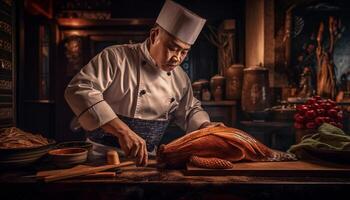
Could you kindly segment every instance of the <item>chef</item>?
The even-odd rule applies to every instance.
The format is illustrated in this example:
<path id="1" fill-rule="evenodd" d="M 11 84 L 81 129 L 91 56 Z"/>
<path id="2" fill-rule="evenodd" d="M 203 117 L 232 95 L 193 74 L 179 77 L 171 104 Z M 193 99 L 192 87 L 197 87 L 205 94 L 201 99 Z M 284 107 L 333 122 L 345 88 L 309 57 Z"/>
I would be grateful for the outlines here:
<path id="1" fill-rule="evenodd" d="M 94 57 L 71 81 L 65 91 L 65 97 L 69 105 L 77 117 L 80 124 L 85 130 L 92 131 L 88 135 L 88 141 L 92 142 L 94 152 L 103 154 L 108 148 L 117 148 L 127 156 L 134 158 L 137 165 L 145 166 L 148 161 L 148 154 L 154 154 L 168 124 L 171 119 L 180 127 L 187 132 L 218 124 L 210 121 L 208 114 L 203 110 L 199 101 L 193 95 L 190 80 L 184 71 L 179 66 L 185 58 L 202 29 L 206 20 L 202 18 L 173 1 L 167 0 L 162 8 L 155 25 L 150 31 L 149 38 L 142 43 L 110 46 Z"/>

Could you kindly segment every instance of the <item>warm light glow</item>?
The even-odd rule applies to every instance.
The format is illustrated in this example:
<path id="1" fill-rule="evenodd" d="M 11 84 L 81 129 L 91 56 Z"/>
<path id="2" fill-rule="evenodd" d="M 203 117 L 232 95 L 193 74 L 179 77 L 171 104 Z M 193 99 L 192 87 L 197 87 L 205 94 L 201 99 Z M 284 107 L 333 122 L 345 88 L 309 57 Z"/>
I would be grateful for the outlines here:
<path id="1" fill-rule="evenodd" d="M 133 19 L 130 23 L 130 24 L 135 25 L 136 25 L 140 24 L 140 20 L 136 19 Z"/>
<path id="2" fill-rule="evenodd" d="M 80 26 L 81 24 L 79 20 L 75 19 L 70 19 L 69 24 L 69 25 L 76 26 Z"/>
<path id="3" fill-rule="evenodd" d="M 247 0 L 246 3 L 246 65 L 247 67 L 251 66 L 255 66 L 260 64 L 264 65 L 264 0 Z"/>
<path id="4" fill-rule="evenodd" d="M 69 35 L 81 35 L 80 32 L 81 31 L 73 31 L 69 32 Z"/>

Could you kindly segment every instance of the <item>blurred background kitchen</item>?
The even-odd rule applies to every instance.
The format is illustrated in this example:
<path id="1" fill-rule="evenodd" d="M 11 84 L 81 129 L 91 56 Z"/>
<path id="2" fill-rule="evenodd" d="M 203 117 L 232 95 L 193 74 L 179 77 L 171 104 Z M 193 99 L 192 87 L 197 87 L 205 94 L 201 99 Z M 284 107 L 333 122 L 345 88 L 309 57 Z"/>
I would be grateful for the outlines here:
<path id="1" fill-rule="evenodd" d="M 296 105 L 305 103 L 310 96 L 319 95 L 325 98 L 334 100 L 343 111 L 345 132 L 349 130 L 347 106 L 350 101 L 350 16 L 350 7 L 348 1 L 300 0 L 175 0 L 208 20 L 202 32 L 181 67 L 185 70 L 191 80 L 195 96 L 202 101 L 203 108 L 208 111 L 212 121 L 221 121 L 228 125 L 245 130 L 272 148 L 285 150 L 296 141 L 295 119 Z M 84 140 L 85 132 L 72 124 L 74 117 L 63 96 L 64 90 L 71 79 L 93 56 L 109 45 L 141 42 L 145 40 L 165 0 L 142 1 L 138 0 L 9 0 L 0 0 L 0 127 L 16 126 L 26 131 L 42 134 L 57 141 Z M 170 126 L 162 142 L 166 143 L 183 134 L 174 124 Z"/>

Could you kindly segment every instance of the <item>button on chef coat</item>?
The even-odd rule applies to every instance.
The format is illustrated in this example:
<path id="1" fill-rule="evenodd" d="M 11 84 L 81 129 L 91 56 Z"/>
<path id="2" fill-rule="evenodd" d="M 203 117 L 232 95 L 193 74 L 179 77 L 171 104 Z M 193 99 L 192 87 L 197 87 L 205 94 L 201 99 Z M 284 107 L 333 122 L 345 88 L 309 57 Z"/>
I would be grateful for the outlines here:
<path id="1" fill-rule="evenodd" d="M 210 121 L 208 115 L 202 108 L 200 102 L 193 95 L 190 79 L 180 66 L 176 67 L 170 74 L 162 70 L 156 66 L 155 62 L 149 53 L 148 47 L 149 39 L 144 42 L 137 44 L 114 45 L 107 48 L 97 55 L 75 75 L 65 90 L 65 97 L 72 110 L 78 117 L 79 122 L 84 129 L 89 130 L 94 130 L 120 115 L 127 117 L 136 118 L 147 120 L 169 120 L 170 116 L 174 117 L 175 123 L 188 132 L 198 129 L 202 123 Z"/>

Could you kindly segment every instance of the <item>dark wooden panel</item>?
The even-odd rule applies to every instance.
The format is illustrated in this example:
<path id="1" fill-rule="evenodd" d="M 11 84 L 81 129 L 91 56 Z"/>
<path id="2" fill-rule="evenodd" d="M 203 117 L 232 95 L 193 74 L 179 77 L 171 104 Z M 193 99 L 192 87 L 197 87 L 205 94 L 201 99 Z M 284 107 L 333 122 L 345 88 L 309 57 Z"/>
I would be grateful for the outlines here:
<path id="1" fill-rule="evenodd" d="M 227 126 L 233 127 L 236 125 L 237 117 L 237 112 L 236 101 L 208 101 L 210 102 L 203 101 L 202 103 L 202 107 L 203 107 L 205 111 L 207 111 L 210 117 L 210 120 L 214 122 L 222 122 Z"/>
<path id="2" fill-rule="evenodd" d="M 15 97 L 16 93 L 15 86 L 15 75 L 14 71 L 15 61 L 15 28 L 14 30 L 15 22 L 15 1 L 9 0 L 2 0 L 0 3 L 0 127 L 6 127 L 15 125 L 16 118 L 15 113 Z"/>
<path id="3" fill-rule="evenodd" d="M 14 116 L 14 112 L 12 103 L 1 103 L 0 106 L 0 127 L 8 127 L 13 125 Z"/>
<path id="4" fill-rule="evenodd" d="M 13 15 L 12 10 L 12 9 L 14 5 L 14 1 L 12 0 L 1 0 L 0 3 L 0 8 L 1 12 L 11 17 L 9 18 L 11 19 L 12 13 Z"/>
<path id="5" fill-rule="evenodd" d="M 21 114 L 24 119 L 22 123 L 21 124 L 21 128 L 28 131 L 36 133 L 39 133 L 48 138 L 54 138 L 55 131 L 54 128 L 54 114 L 53 116 L 54 108 L 54 103 L 52 102 L 46 101 L 28 101 L 24 102 L 24 109 L 21 110 Z"/>

